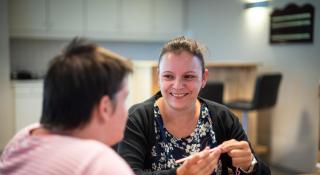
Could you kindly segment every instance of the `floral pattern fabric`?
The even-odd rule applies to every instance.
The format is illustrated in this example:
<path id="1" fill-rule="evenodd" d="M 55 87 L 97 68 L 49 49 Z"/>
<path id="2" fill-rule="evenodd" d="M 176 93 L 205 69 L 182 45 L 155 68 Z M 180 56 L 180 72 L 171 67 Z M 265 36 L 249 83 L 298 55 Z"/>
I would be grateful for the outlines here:
<path id="1" fill-rule="evenodd" d="M 193 132 L 188 136 L 184 138 L 177 138 L 172 135 L 164 126 L 162 118 L 160 112 L 159 108 L 155 102 L 154 107 L 154 116 L 155 118 L 154 123 L 154 127 L 156 138 L 156 143 L 152 148 L 151 155 L 152 167 L 151 171 L 165 170 L 177 167 L 180 165 L 175 162 L 177 160 L 199 152 L 207 147 L 213 148 L 217 146 L 217 144 L 211 118 L 207 107 L 203 102 L 201 105 L 201 110 L 197 125 Z M 219 171 L 221 172 L 221 161 L 219 161 L 218 167 L 214 174 L 220 174 Z"/>

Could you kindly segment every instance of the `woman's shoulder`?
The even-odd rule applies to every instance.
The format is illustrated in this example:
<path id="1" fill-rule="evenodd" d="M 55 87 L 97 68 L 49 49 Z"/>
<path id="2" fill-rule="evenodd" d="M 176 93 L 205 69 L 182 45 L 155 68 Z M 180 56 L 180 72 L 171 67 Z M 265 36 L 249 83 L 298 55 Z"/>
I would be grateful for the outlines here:
<path id="1" fill-rule="evenodd" d="M 216 102 L 205 99 L 199 99 L 204 103 L 205 103 L 208 108 L 209 112 L 211 117 L 215 117 L 219 120 L 224 121 L 228 121 L 232 120 L 232 121 L 237 118 L 233 112 L 226 106 L 222 104 L 216 103 Z"/>
<path id="2" fill-rule="evenodd" d="M 207 105 L 210 116 L 212 120 L 215 124 L 214 125 L 216 136 L 219 143 L 221 143 L 226 140 L 228 140 L 234 138 L 241 139 L 241 140 L 246 139 L 244 133 L 243 135 L 243 130 L 239 121 L 238 117 L 227 107 L 222 104 L 218 104 L 218 103 L 207 100 L 204 100 L 204 103 Z M 238 134 L 238 136 L 237 137 L 233 134 Z M 239 135 L 244 136 L 240 138 L 239 137 Z"/>
<path id="3" fill-rule="evenodd" d="M 129 112 L 128 113 L 129 117 L 128 119 L 130 122 L 143 124 L 150 123 L 151 120 L 153 120 L 153 108 L 154 102 L 153 102 L 149 100 L 136 104 L 129 108 Z"/>
<path id="4" fill-rule="evenodd" d="M 152 97 L 140 103 L 135 104 L 129 108 L 128 115 L 129 115 L 128 122 L 130 124 L 137 125 L 141 127 L 150 127 L 153 125 L 154 117 L 154 104 L 156 100 L 156 98 L 157 97 L 153 96 Z"/>
<path id="5" fill-rule="evenodd" d="M 129 115 L 133 114 L 137 113 L 136 112 L 149 110 L 153 108 L 153 105 L 155 101 L 148 99 L 148 100 L 132 105 L 129 109 Z"/>
<path id="6" fill-rule="evenodd" d="M 200 101 L 205 104 L 206 104 L 207 108 L 208 107 L 210 111 L 221 112 L 231 112 L 229 108 L 226 106 L 222 104 L 209 100 L 202 98 L 200 98 Z"/>
<path id="7" fill-rule="evenodd" d="M 156 100 L 162 96 L 161 93 L 162 92 L 157 92 L 155 95 L 144 101 L 139 103 L 135 104 L 129 108 L 129 116 L 133 116 L 138 115 L 140 116 L 144 114 L 153 114 L 154 104 Z"/>

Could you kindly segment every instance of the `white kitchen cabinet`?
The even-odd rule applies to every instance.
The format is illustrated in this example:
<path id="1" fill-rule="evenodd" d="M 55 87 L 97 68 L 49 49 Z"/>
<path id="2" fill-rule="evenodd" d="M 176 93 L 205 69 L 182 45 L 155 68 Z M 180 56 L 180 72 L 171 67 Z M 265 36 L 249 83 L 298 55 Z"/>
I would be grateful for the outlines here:
<path id="1" fill-rule="evenodd" d="M 83 0 L 14 0 L 10 0 L 8 4 L 9 4 L 9 16 L 10 32 L 10 36 L 14 38 L 71 38 L 77 35 L 83 35 L 83 27 L 84 23 L 83 18 Z"/>
<path id="2" fill-rule="evenodd" d="M 23 128 L 33 123 L 39 122 L 41 114 L 42 107 L 43 87 L 43 81 L 41 80 L 27 80 L 21 81 L 13 81 L 12 84 L 14 96 L 15 118 L 15 127 L 16 131 L 18 131 Z"/>
<path id="3" fill-rule="evenodd" d="M 70 37 L 78 35 L 82 35 L 83 31 L 84 22 L 83 17 L 84 19 L 83 4 L 84 4 L 82 0 L 49 0 L 48 8 L 48 13 L 49 17 L 47 18 L 49 19 L 48 24 L 49 33 L 53 35 L 54 36 L 66 36 L 66 37 L 70 36 Z"/>
<path id="4" fill-rule="evenodd" d="M 168 0 L 13 0 L 8 2 L 11 10 L 10 15 L 10 36 L 14 38 L 24 37 L 29 38 L 64 38 L 68 39 L 77 36 L 85 36 L 89 38 L 101 40 L 130 41 L 166 41 L 175 36 L 183 34 L 184 18 L 183 12 L 184 6 L 184 0 L 176 0 L 172 1 Z"/>
<path id="5" fill-rule="evenodd" d="M 85 3 L 86 8 L 85 10 L 87 14 L 85 21 L 85 31 L 84 31 L 86 36 L 97 39 L 106 38 L 118 35 L 121 30 L 120 27 L 120 11 L 121 1 L 119 0 L 89 0 L 85 1 Z"/>
<path id="6" fill-rule="evenodd" d="M 154 4 L 155 9 L 154 13 L 155 13 L 154 19 L 155 23 L 155 27 L 154 31 L 157 33 L 162 34 L 180 35 L 183 33 L 184 23 L 184 17 L 183 6 L 184 8 L 183 0 L 155 0 L 155 6 Z"/>
<path id="7" fill-rule="evenodd" d="M 13 36 L 28 36 L 35 35 L 38 33 L 45 33 L 47 29 L 46 1 L 44 0 L 10 0 L 8 4 L 9 6 L 9 19 L 10 35 Z"/>
<path id="8" fill-rule="evenodd" d="M 166 41 L 174 37 L 179 35 L 183 35 L 184 31 L 184 17 L 183 13 L 184 5 L 183 0 L 122 0 L 122 21 L 121 25 L 123 36 L 133 40 L 137 40 L 162 41 Z"/>
<path id="9" fill-rule="evenodd" d="M 123 0 L 122 5 L 122 24 L 123 32 L 126 33 L 146 33 L 151 32 L 151 24 L 152 19 L 151 14 L 152 14 L 151 9 L 151 5 L 150 0 Z"/>

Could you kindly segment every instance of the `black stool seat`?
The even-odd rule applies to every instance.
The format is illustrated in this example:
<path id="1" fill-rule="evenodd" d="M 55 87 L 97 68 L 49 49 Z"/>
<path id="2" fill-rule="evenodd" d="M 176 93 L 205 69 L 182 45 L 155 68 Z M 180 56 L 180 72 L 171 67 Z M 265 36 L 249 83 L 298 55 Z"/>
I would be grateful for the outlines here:
<path id="1" fill-rule="evenodd" d="M 269 108 L 275 105 L 276 103 L 278 92 L 279 87 L 282 77 L 283 76 L 279 73 L 275 73 L 271 74 L 262 74 L 257 77 L 254 92 L 252 101 L 237 100 L 224 104 L 228 107 L 232 109 L 242 110 L 243 111 L 242 118 L 243 116 L 242 124 L 245 131 L 247 131 L 247 123 L 248 117 L 247 112 L 251 110 L 258 110 L 260 109 Z"/>
<path id="2" fill-rule="evenodd" d="M 234 102 L 231 102 L 226 104 L 229 108 L 241 110 L 251 110 L 255 109 L 255 108 L 251 102 L 252 101 L 238 101 Z"/>
<path id="3" fill-rule="evenodd" d="M 209 81 L 211 82 L 207 82 L 204 88 L 202 88 L 199 94 L 199 96 L 200 96 L 207 99 L 221 104 L 223 103 L 223 99 L 224 87 L 223 82 L 217 81 Z"/>

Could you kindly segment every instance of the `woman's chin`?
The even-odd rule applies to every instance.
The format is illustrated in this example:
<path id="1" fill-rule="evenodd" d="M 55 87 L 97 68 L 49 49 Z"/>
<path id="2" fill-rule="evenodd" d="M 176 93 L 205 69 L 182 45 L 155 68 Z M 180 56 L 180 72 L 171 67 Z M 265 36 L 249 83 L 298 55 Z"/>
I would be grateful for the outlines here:
<path id="1" fill-rule="evenodd" d="M 178 102 L 174 102 L 176 103 L 172 103 L 170 104 L 171 108 L 172 108 L 176 110 L 184 110 L 186 107 L 186 105 Z"/>

